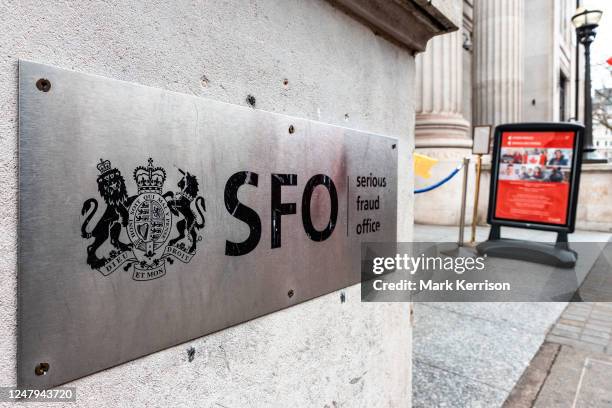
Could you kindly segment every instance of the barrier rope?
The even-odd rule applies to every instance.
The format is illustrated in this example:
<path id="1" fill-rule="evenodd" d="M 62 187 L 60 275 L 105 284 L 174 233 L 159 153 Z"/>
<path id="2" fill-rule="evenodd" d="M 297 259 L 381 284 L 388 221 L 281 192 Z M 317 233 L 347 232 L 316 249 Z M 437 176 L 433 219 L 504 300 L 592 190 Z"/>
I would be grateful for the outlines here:
<path id="1" fill-rule="evenodd" d="M 424 193 L 435 189 L 441 186 L 450 180 L 463 168 L 464 164 L 462 163 L 452 171 L 448 176 L 436 183 L 427 187 L 426 187 L 419 189 L 415 189 L 414 192 L 415 194 Z"/>

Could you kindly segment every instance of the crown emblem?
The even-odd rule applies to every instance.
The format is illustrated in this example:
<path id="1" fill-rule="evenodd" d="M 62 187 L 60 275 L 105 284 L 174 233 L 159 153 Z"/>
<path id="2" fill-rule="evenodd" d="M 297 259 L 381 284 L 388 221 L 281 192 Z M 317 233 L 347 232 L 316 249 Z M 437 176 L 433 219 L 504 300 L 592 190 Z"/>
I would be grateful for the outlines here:
<path id="1" fill-rule="evenodd" d="M 97 168 L 100 172 L 102 176 L 103 175 L 111 170 L 111 162 L 108 160 L 106 160 L 100 159 L 100 163 L 97 164 Z"/>
<path id="2" fill-rule="evenodd" d="M 164 169 L 160 167 L 153 167 L 153 158 L 149 158 L 147 167 L 139 166 L 134 170 L 134 179 L 137 185 L 138 190 L 138 194 L 147 193 L 153 193 L 162 194 L 162 188 L 166 178 L 166 173 Z"/>

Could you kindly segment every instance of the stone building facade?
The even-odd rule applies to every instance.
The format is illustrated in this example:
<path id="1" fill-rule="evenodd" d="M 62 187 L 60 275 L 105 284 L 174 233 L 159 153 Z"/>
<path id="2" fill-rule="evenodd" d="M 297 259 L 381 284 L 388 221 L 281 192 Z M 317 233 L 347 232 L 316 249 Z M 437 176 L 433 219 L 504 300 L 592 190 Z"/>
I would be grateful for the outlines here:
<path id="1" fill-rule="evenodd" d="M 612 115 L 612 87 L 605 87 L 594 91 L 593 106 L 594 112 L 597 111 L 596 118 L 594 118 L 593 129 L 593 144 L 597 149 L 600 157 L 604 157 L 609 160 L 612 159 L 612 129 L 610 128 Z M 612 69 L 612 67 L 607 69 Z"/>
<path id="2" fill-rule="evenodd" d="M 462 157 L 471 157 L 472 125 L 498 125 L 503 123 L 583 120 L 582 103 L 576 108 L 576 101 L 583 101 L 583 83 L 579 80 L 584 77 L 582 46 L 576 51 L 577 44 L 571 19 L 576 7 L 576 0 L 541 0 L 537 1 L 517 0 L 455 0 L 453 12 L 463 23 L 460 31 L 433 39 L 427 51 L 417 57 L 417 97 L 415 133 L 416 151 L 440 159 L 428 180 L 416 179 L 417 186 L 430 184 L 446 175 L 461 162 Z M 612 211 L 602 207 L 592 191 L 609 198 L 612 193 L 612 166 L 584 164 L 578 212 L 578 228 L 612 229 Z M 461 190 L 461 178 L 456 177 L 444 186 L 415 198 L 415 223 L 454 225 L 459 223 Z M 490 157 L 485 156 L 479 203 L 479 223 L 485 223 L 488 203 Z M 475 167 L 473 157 L 469 172 L 466 219 L 469 224 L 472 216 Z M 581 70 L 577 81 L 577 65 Z"/>

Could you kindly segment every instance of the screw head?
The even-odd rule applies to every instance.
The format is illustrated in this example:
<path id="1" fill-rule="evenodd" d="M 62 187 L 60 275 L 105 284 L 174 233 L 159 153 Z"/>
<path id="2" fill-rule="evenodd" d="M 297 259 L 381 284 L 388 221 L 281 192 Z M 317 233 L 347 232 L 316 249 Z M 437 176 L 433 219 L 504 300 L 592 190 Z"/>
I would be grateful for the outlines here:
<path id="1" fill-rule="evenodd" d="M 51 83 L 48 79 L 44 78 L 41 78 L 37 80 L 36 85 L 37 89 L 43 92 L 48 92 L 51 88 Z"/>
<path id="2" fill-rule="evenodd" d="M 289 134 L 293 134 L 295 131 L 295 129 L 293 125 L 290 125 L 288 129 Z"/>
<path id="3" fill-rule="evenodd" d="M 50 368 L 49 363 L 42 362 L 44 363 L 39 363 L 35 368 L 35 374 L 38 376 L 46 375 Z"/>
<path id="4" fill-rule="evenodd" d="M 289 290 L 287 294 L 289 298 L 292 298 L 294 295 L 294 290 L 292 289 L 290 290 Z"/>

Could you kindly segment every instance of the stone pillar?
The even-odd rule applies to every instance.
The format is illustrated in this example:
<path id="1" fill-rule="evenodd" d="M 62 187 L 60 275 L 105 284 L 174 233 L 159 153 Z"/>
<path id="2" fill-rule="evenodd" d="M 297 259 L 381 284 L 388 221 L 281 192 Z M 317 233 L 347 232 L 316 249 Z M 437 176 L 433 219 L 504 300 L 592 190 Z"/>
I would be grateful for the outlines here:
<path id="1" fill-rule="evenodd" d="M 427 50 L 416 57 L 416 113 L 415 136 L 416 152 L 438 159 L 439 163 L 432 168 L 432 176 L 427 179 L 416 178 L 415 183 L 417 188 L 431 184 L 445 177 L 461 162 L 462 158 L 469 155 L 472 143 L 469 130 L 469 121 L 464 118 L 462 102 L 463 98 L 463 81 L 464 51 L 462 47 L 463 37 L 461 30 L 433 38 L 428 44 Z M 415 197 L 415 223 L 452 225 L 458 223 L 460 214 L 461 174 L 442 187 Z M 457 7 L 457 16 L 461 16 L 461 9 Z"/>
<path id="2" fill-rule="evenodd" d="M 473 92 L 475 100 L 473 117 L 474 123 L 495 125 L 522 121 L 522 91 L 524 79 L 523 27 L 525 16 L 524 0 L 479 0 L 474 3 L 474 79 Z M 479 222 L 485 223 L 489 194 L 489 173 L 486 169 L 481 184 L 479 207 Z M 490 160 L 490 156 L 485 158 L 485 164 Z"/>
<path id="3" fill-rule="evenodd" d="M 470 147 L 470 142 L 467 138 L 469 126 L 469 122 L 462 117 L 462 98 L 463 94 L 462 79 L 463 66 L 462 59 L 461 32 L 455 32 L 433 38 L 428 45 L 426 52 L 417 56 L 416 61 L 416 119 L 415 132 L 417 148 L 459 146 L 464 147 Z"/>
<path id="4" fill-rule="evenodd" d="M 517 122 L 521 120 L 521 102 L 523 79 L 523 36 L 524 0 L 479 0 L 474 3 L 474 48 L 475 62 L 474 91 L 475 103 L 474 122 L 480 124 L 490 124 L 494 126 L 502 123 Z"/>

